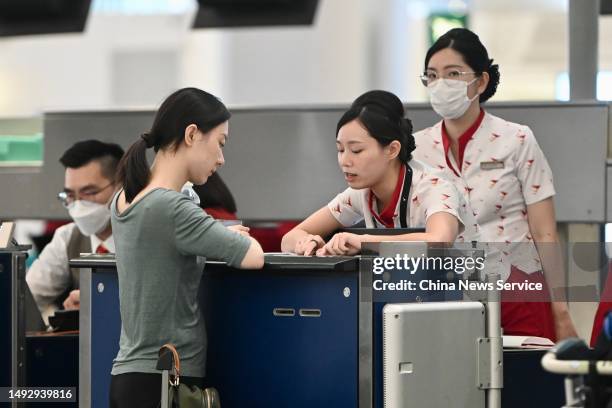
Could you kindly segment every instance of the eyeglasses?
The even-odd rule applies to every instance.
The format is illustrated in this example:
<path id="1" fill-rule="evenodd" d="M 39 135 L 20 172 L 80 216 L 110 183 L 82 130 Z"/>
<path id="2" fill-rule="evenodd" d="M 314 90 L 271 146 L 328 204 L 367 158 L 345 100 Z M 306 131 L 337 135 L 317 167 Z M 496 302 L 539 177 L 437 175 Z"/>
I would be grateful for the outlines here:
<path id="1" fill-rule="evenodd" d="M 459 80 L 463 79 L 467 75 L 480 75 L 480 72 L 476 72 L 453 70 L 449 70 L 443 76 L 434 71 L 426 71 L 419 76 L 423 85 L 427 86 L 431 84 L 441 78 L 446 79 Z"/>
<path id="2" fill-rule="evenodd" d="M 104 187 L 100 188 L 94 188 L 88 189 L 78 194 L 73 193 L 75 192 L 62 191 L 57 194 L 57 198 L 66 209 L 69 206 L 74 202 L 78 200 L 94 201 L 95 196 L 102 192 L 104 190 L 113 185 L 113 183 L 110 183 Z"/>

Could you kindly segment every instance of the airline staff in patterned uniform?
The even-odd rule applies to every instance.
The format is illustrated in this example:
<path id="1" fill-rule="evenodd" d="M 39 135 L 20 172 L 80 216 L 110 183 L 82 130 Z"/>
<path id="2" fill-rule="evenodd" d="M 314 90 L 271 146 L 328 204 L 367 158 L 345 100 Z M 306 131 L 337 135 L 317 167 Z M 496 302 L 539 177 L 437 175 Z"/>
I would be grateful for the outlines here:
<path id="1" fill-rule="evenodd" d="M 566 302 L 547 302 L 548 290 L 543 272 L 543 248 L 558 242 L 553 197 L 555 193 L 550 167 L 531 130 L 526 126 L 506 121 L 483 110 L 480 105 L 495 93 L 499 80 L 498 65 L 494 64 L 477 35 L 466 29 L 453 29 L 438 39 L 426 55 L 422 80 L 427 87 L 432 107 L 444 119 L 433 126 L 415 134 L 416 145 L 415 158 L 443 171 L 463 194 L 473 210 L 479 226 L 482 242 L 495 242 L 502 262 L 501 275 L 508 282 L 539 281 L 545 286 L 543 302 L 510 301 L 502 303 L 502 325 L 506 334 L 543 336 L 554 340 L 576 335 Z M 555 270 L 545 270 L 547 280 L 551 280 L 554 273 L 561 274 L 561 262 L 556 262 Z M 510 293 L 504 293 L 502 299 L 509 300 Z M 550 256 L 544 263 L 555 263 Z"/>
<path id="2" fill-rule="evenodd" d="M 336 142 L 338 153 L 338 161 L 349 187 L 337 196 L 327 205 L 317 211 L 283 237 L 281 250 L 306 255 L 342 255 L 359 253 L 362 242 L 393 240 L 440 242 L 470 242 L 477 239 L 477 227 L 473 216 L 463 197 L 450 182 L 445 179 L 439 170 L 427 166 L 411 157 L 414 146 L 411 121 L 404 118 L 404 109 L 400 100 L 393 94 L 383 91 L 370 91 L 357 98 L 338 123 Z M 327 243 L 322 239 L 342 227 L 349 227 L 364 219 L 368 228 L 425 227 L 425 233 L 413 233 L 391 236 L 377 236 L 336 233 Z"/>

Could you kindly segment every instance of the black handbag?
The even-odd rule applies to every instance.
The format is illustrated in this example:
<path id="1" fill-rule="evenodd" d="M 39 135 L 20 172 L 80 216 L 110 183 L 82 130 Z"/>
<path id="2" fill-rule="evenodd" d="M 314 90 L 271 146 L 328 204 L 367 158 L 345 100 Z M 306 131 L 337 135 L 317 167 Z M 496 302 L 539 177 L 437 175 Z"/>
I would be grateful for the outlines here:
<path id="1" fill-rule="evenodd" d="M 176 348 L 171 344 L 164 344 L 159 351 L 159 356 L 156 369 L 162 370 L 162 396 L 160 404 L 160 408 L 220 408 L 220 400 L 218 392 L 215 388 L 208 388 L 202 389 L 199 387 L 180 383 L 180 359 Z"/>

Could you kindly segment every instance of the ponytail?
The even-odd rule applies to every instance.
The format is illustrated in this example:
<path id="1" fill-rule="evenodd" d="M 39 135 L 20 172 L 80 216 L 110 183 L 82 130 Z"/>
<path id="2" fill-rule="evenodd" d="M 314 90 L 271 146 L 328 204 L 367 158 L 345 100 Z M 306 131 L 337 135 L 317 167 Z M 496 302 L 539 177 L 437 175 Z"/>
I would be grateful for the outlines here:
<path id="1" fill-rule="evenodd" d="M 145 188 L 149 181 L 151 174 L 146 155 L 146 151 L 148 147 L 147 137 L 145 133 L 137 141 L 132 144 L 120 162 L 117 173 L 117 181 L 122 184 L 125 194 L 125 198 L 128 203 L 132 202 L 136 195 Z"/>

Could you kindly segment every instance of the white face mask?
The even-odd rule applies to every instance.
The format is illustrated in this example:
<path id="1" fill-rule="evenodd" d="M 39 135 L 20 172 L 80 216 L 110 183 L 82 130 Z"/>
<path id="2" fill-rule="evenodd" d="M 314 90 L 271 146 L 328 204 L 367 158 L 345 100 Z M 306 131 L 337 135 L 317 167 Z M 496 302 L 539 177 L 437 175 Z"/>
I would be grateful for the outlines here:
<path id="1" fill-rule="evenodd" d="M 76 200 L 68 206 L 68 210 L 71 217 L 83 235 L 90 236 L 102 231 L 108 224 L 110 217 L 110 209 L 105 205 L 83 200 Z"/>
<path id="2" fill-rule="evenodd" d="M 186 182 L 183 186 L 181 190 L 182 194 L 183 194 L 190 198 L 194 203 L 199 205 L 200 203 L 200 198 L 193 188 L 193 183 L 189 182 Z"/>
<path id="3" fill-rule="evenodd" d="M 471 100 L 467 95 L 468 86 L 474 82 L 477 78 L 469 82 L 458 80 L 440 78 L 427 86 L 430 98 L 430 102 L 435 112 L 445 119 L 456 119 L 462 116 L 468 109 L 470 105 L 480 94 L 476 94 Z"/>

